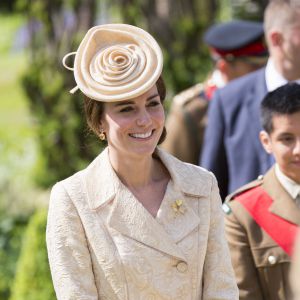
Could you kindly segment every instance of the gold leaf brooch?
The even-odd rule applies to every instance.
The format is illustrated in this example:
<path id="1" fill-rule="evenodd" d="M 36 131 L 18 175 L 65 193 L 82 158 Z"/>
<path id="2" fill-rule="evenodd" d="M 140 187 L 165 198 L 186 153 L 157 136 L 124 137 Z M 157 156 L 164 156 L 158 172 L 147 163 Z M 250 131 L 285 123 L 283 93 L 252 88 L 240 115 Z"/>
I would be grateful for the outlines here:
<path id="1" fill-rule="evenodd" d="M 172 207 L 175 213 L 179 213 L 184 214 L 185 210 L 186 210 L 183 206 L 183 201 L 178 199 L 179 200 L 175 200 L 173 204 L 172 202 L 171 208 Z"/>

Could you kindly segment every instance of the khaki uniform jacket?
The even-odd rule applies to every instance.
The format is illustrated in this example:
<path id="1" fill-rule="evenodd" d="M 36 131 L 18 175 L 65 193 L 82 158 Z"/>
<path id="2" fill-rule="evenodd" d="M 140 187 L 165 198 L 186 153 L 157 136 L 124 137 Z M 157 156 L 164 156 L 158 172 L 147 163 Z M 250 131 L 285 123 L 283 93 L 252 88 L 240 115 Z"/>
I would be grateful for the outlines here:
<path id="1" fill-rule="evenodd" d="M 230 249 L 233 265 L 240 294 L 240 300 L 292 300 L 289 279 L 290 263 L 291 259 L 273 239 L 256 223 L 242 204 L 234 200 L 234 197 L 241 193 L 247 193 L 248 190 L 260 184 L 273 200 L 273 202 L 270 207 L 270 212 L 290 222 L 300 226 L 300 211 L 295 202 L 285 190 L 279 182 L 276 176 L 273 168 L 271 168 L 264 177 L 247 185 L 228 197 L 225 204 L 223 206 L 226 213 L 225 224 L 226 234 Z"/>
<path id="2" fill-rule="evenodd" d="M 51 193 L 47 229 L 47 243 L 49 260 L 55 289 L 58 299 L 77 299 L 92 300 L 100 299 L 117 300 L 159 299 L 194 300 L 233 300 L 238 299 L 238 292 L 230 259 L 229 249 L 225 237 L 222 208 L 216 181 L 213 175 L 199 167 L 183 163 L 172 156 L 158 149 L 156 153 L 168 170 L 171 176 L 157 216 L 153 217 L 121 182 L 114 171 L 109 161 L 107 148 L 84 170 L 55 185 Z M 181 205 L 173 207 L 176 200 L 181 200 Z"/>
<path id="3" fill-rule="evenodd" d="M 182 161 L 198 165 L 199 163 L 199 159 L 202 146 L 205 128 L 207 123 L 207 112 L 209 101 L 204 96 L 204 84 L 198 84 L 190 88 L 175 96 L 172 102 L 172 105 L 166 121 L 167 136 L 161 147 Z"/>

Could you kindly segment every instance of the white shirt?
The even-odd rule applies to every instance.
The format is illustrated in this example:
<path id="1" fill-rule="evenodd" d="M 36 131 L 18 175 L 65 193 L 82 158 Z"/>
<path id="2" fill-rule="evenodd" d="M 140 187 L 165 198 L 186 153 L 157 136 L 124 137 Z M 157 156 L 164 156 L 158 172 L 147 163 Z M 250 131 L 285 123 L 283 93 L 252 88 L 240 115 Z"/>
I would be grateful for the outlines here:
<path id="1" fill-rule="evenodd" d="M 275 174 L 277 178 L 283 187 L 288 193 L 292 198 L 296 200 L 297 196 L 298 196 L 299 199 L 300 191 L 300 184 L 297 183 L 293 180 L 285 175 L 280 169 L 278 165 L 279 164 L 275 164 Z M 300 206 L 298 199 L 297 198 L 297 205 Z"/>
<path id="2" fill-rule="evenodd" d="M 265 76 L 266 84 L 268 92 L 270 92 L 287 83 L 289 82 L 278 72 L 272 59 L 273 58 L 269 58 L 266 67 L 265 72 Z M 300 84 L 300 79 L 292 81 L 295 82 L 298 84 Z"/>

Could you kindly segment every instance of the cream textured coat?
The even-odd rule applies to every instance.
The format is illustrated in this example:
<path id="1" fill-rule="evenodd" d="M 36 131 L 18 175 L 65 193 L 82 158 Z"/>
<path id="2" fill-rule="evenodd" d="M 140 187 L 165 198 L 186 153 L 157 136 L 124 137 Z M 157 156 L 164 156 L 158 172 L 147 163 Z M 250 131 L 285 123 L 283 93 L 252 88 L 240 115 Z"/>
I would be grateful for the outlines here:
<path id="1" fill-rule="evenodd" d="M 85 169 L 54 186 L 51 195 L 47 228 L 47 246 L 53 281 L 58 299 L 74 299 L 145 300 L 176 299 L 181 300 L 203 299 L 207 300 L 238 299 L 238 293 L 231 264 L 228 247 L 224 237 L 223 215 L 216 181 L 212 174 L 196 166 L 184 163 L 158 149 L 157 153 L 171 175 L 167 190 L 155 219 L 120 181 L 110 165 L 107 148 Z M 176 200 L 182 200 L 181 211 L 176 212 L 172 206 Z"/>

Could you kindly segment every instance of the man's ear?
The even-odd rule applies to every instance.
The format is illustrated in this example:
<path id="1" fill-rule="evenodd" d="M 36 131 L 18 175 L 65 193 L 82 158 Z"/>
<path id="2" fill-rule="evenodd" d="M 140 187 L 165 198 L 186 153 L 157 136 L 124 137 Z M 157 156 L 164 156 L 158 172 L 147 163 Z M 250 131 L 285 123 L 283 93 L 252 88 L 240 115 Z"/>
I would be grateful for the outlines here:
<path id="1" fill-rule="evenodd" d="M 225 83 L 226 81 L 226 84 L 229 80 L 231 74 L 230 73 L 230 65 L 225 59 L 221 58 L 216 62 L 216 67 L 220 72 Z"/>
<path id="2" fill-rule="evenodd" d="M 272 31 L 271 33 L 270 31 L 269 37 L 272 45 L 275 47 L 281 46 L 283 42 L 283 38 L 284 38 L 281 32 L 277 31 Z"/>
<path id="3" fill-rule="evenodd" d="M 272 145 L 271 141 L 270 136 L 266 131 L 262 130 L 262 132 L 261 130 L 259 136 L 262 146 L 263 144 L 263 146 L 265 150 L 268 154 L 272 154 L 273 150 L 272 152 Z"/>

